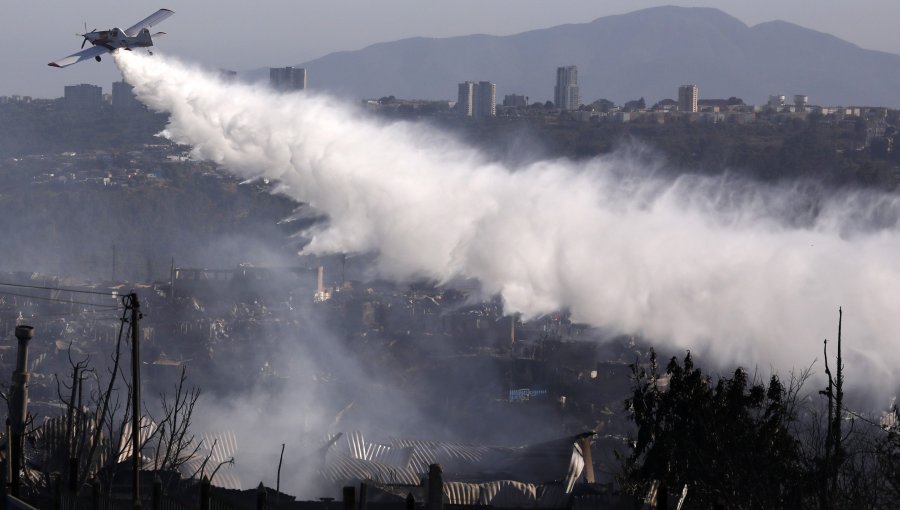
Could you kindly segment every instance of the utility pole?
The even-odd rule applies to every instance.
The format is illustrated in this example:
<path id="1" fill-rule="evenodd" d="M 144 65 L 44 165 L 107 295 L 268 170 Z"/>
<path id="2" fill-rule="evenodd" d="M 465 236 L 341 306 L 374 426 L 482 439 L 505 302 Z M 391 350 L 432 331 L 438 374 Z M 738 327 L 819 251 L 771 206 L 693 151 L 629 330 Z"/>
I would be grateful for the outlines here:
<path id="1" fill-rule="evenodd" d="M 28 389 L 28 383 L 30 376 L 27 370 L 28 360 L 28 345 L 34 334 L 34 328 L 26 325 L 18 325 L 15 329 L 15 335 L 18 341 L 18 345 L 16 369 L 12 378 L 12 388 L 8 414 L 9 446 L 10 493 L 16 497 L 20 497 L 20 473 L 22 466 L 24 442 L 24 435 L 27 415 Z"/>
<path id="2" fill-rule="evenodd" d="M 131 320 L 130 318 L 132 353 L 131 359 L 132 371 L 132 450 L 133 476 L 132 501 L 134 510 L 141 510 L 140 473 L 141 469 L 140 440 L 141 410 L 140 354 L 140 329 L 139 322 L 141 318 L 139 301 L 136 293 L 132 292 L 129 296 L 129 305 L 131 312 Z"/>

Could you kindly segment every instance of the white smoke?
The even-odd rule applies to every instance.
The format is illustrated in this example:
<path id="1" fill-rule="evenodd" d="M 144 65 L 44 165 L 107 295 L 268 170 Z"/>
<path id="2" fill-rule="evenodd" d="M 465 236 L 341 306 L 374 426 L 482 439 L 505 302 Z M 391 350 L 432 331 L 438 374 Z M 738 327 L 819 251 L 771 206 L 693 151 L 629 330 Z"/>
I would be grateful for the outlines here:
<path id="1" fill-rule="evenodd" d="M 836 337 L 837 307 L 844 306 L 845 363 L 857 374 L 865 374 L 869 383 L 897 383 L 893 368 L 900 365 L 900 231 L 897 223 L 900 201 L 892 195 L 852 194 L 822 200 L 817 215 L 794 203 L 802 194 L 699 177 L 657 178 L 641 159 L 623 155 L 577 162 L 561 159 L 510 168 L 494 162 L 442 132 L 414 122 L 379 123 L 329 97 L 309 93 L 279 94 L 257 87 L 219 82 L 214 76 L 164 57 L 117 52 L 116 61 L 140 100 L 153 109 L 172 114 L 164 136 L 193 147 L 193 156 L 214 161 L 242 178 L 266 177 L 282 183 L 279 191 L 326 214 L 329 222 L 314 232 L 306 253 L 375 252 L 380 275 L 399 280 L 426 277 L 445 282 L 459 277 L 478 279 L 488 293 L 500 293 L 508 310 L 531 316 L 568 308 L 576 319 L 615 332 L 640 334 L 671 347 L 696 350 L 720 362 L 786 369 L 805 366 L 821 355 L 821 340 Z M 807 215 L 801 218 L 783 218 L 797 210 Z"/>

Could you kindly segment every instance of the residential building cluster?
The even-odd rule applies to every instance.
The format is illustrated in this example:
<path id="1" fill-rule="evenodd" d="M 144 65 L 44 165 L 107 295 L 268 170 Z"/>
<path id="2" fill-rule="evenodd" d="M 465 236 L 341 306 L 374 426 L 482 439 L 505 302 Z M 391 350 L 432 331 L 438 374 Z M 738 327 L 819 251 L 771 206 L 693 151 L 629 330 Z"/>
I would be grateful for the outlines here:
<path id="1" fill-rule="evenodd" d="M 437 115 L 454 113 L 459 116 L 477 118 L 557 115 L 583 122 L 611 121 L 620 123 L 640 121 L 660 123 L 675 119 L 709 123 L 727 122 L 740 123 L 754 122 L 761 115 L 768 120 L 804 116 L 813 112 L 840 117 L 870 117 L 872 108 L 811 105 L 806 94 L 796 94 L 790 97 L 780 94 L 770 95 L 765 105 L 749 105 L 734 97 L 726 99 L 702 98 L 698 84 L 684 84 L 677 88 L 677 99 L 663 99 L 651 105 L 645 104 L 643 98 L 620 105 L 602 99 L 586 104 L 581 101 L 577 65 L 565 65 L 556 68 L 552 102 L 531 102 L 528 96 L 515 93 L 504 95 L 501 104 L 497 103 L 497 83 L 485 80 L 468 80 L 457 84 L 457 101 L 413 100 L 399 99 L 392 96 L 363 101 L 364 108 L 374 112 L 408 115 Z M 104 94 L 100 86 L 83 84 L 65 86 L 61 103 L 66 110 L 77 112 L 96 111 L 109 105 L 113 110 L 123 112 L 147 109 L 135 97 L 132 86 L 123 81 L 113 82 L 111 94 Z M 308 89 L 308 73 L 306 68 L 289 67 L 269 68 L 269 84 L 272 89 L 284 92 Z M 51 108 L 61 100 L 35 99 L 29 96 L 0 96 L 0 103 L 45 104 Z M 221 68 L 218 78 L 229 83 L 237 79 L 237 72 Z"/>
<path id="2" fill-rule="evenodd" d="M 32 185 L 68 189 L 73 186 L 81 186 L 107 188 L 129 188 L 155 186 L 165 186 L 169 182 L 167 176 L 188 160 L 184 148 L 172 143 L 162 143 L 154 145 L 145 145 L 142 149 L 121 153 L 117 151 L 95 150 L 83 152 L 69 152 L 45 154 L 33 154 L 7 159 L 0 163 L 0 168 L 6 175 L 10 185 Z"/>
<path id="3" fill-rule="evenodd" d="M 496 116 L 496 84 L 488 81 L 466 81 L 458 84 L 458 94 L 455 108 L 457 113 L 461 116 L 481 118 Z M 558 68 L 554 95 L 555 99 L 554 104 L 556 108 L 562 111 L 569 111 L 578 110 L 580 105 L 580 96 L 577 78 L 577 66 L 571 65 Z M 505 95 L 502 105 L 508 108 L 526 108 L 528 103 L 528 97 L 516 94 Z"/>
<path id="4" fill-rule="evenodd" d="M 74 112 L 95 112 L 107 107 L 111 107 L 113 111 L 121 112 L 146 110 L 145 106 L 136 98 L 131 85 L 124 81 L 113 82 L 111 89 L 111 94 L 104 94 L 102 87 L 90 84 L 65 85 L 63 97 L 58 99 L 34 99 L 28 96 L 0 96 L 0 104 L 18 103 L 23 104 L 41 104 L 49 107 L 60 103 L 63 109 Z"/>
<path id="5" fill-rule="evenodd" d="M 789 102 L 786 95 L 770 95 L 765 105 L 747 105 L 739 98 L 733 97 L 726 99 L 702 98 L 698 84 L 685 84 L 677 88 L 677 99 L 663 99 L 652 105 L 646 105 L 643 99 L 628 102 L 620 106 L 602 99 L 589 104 L 581 103 L 577 65 L 557 67 L 553 103 L 528 102 L 530 97 L 514 93 L 505 95 L 499 107 L 496 102 L 496 83 L 485 81 L 459 83 L 457 102 L 450 107 L 460 116 L 481 118 L 497 116 L 560 116 L 582 122 L 600 122 L 607 121 L 621 123 L 640 121 L 661 124 L 671 120 L 707 123 L 729 122 L 736 123 L 748 123 L 762 119 L 779 122 L 789 118 L 802 118 L 814 112 L 842 119 L 846 117 L 863 117 L 870 121 L 879 119 L 884 117 L 887 108 L 814 106 L 810 104 L 808 95 L 794 94 Z M 427 113 L 417 108 L 409 108 L 410 112 Z M 392 98 L 397 105 L 406 102 Z M 384 108 L 369 108 L 380 111 Z"/>
<path id="6" fill-rule="evenodd" d="M 514 93 L 504 95 L 502 103 L 497 104 L 496 96 L 497 84 L 489 81 L 465 81 L 458 84 L 457 101 L 450 103 L 450 110 L 463 117 L 484 118 L 498 116 L 535 116 L 558 115 L 581 121 L 611 121 L 620 123 L 638 121 L 661 123 L 675 119 L 702 122 L 725 122 L 744 123 L 756 121 L 759 115 L 776 120 L 789 116 L 805 117 L 807 113 L 818 112 L 827 115 L 864 117 L 871 108 L 822 107 L 810 105 L 808 95 L 796 94 L 789 103 L 786 95 L 771 95 L 763 106 L 747 105 L 739 98 L 734 97 L 726 99 L 702 98 L 698 84 L 684 84 L 677 88 L 677 99 L 663 99 L 652 105 L 646 105 L 643 99 L 628 102 L 620 106 L 602 99 L 589 104 L 582 103 L 578 80 L 578 69 L 575 64 L 557 67 L 553 101 L 531 103 L 528 96 Z M 445 110 L 431 108 L 435 101 L 407 101 L 390 96 L 390 100 L 366 100 L 362 102 L 370 111 L 416 114 L 440 113 Z"/>

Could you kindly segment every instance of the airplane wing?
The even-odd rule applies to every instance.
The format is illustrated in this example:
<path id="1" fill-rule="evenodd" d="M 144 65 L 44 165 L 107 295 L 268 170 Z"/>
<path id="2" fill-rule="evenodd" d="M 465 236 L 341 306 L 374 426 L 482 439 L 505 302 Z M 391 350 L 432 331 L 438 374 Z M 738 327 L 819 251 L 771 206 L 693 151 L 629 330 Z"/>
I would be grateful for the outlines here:
<path id="1" fill-rule="evenodd" d="M 103 46 L 98 45 L 96 46 L 92 46 L 83 50 L 56 61 L 48 64 L 49 66 L 62 68 L 70 65 L 108 53 L 110 50 Z"/>
<path id="2" fill-rule="evenodd" d="M 174 11 L 167 9 L 160 9 L 154 13 L 124 31 L 125 35 L 129 37 L 134 37 L 144 28 L 149 28 L 157 24 L 166 19 L 174 13 Z"/>

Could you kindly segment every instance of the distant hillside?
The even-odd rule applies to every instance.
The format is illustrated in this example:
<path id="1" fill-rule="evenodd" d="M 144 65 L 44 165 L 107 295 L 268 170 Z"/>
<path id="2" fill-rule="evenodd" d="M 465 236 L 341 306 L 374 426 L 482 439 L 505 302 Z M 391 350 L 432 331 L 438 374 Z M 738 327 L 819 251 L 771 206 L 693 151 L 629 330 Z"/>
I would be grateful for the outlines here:
<path id="1" fill-rule="evenodd" d="M 473 35 L 440 39 L 414 38 L 378 44 L 356 51 L 338 52 L 298 65 L 309 69 L 309 86 L 355 97 L 456 98 L 456 83 L 466 80 L 490 80 L 497 84 L 498 97 L 511 93 L 527 94 L 532 100 L 552 100 L 556 66 L 572 64 L 578 65 L 582 99 L 585 104 L 602 97 L 619 103 L 643 96 L 650 102 L 676 95 L 679 84 L 696 83 L 703 98 L 738 96 L 752 103 L 763 103 L 769 94 L 807 94 L 813 104 L 874 105 L 900 106 L 900 55 L 862 49 L 841 39 L 778 20 L 750 27 L 717 9 L 703 8 L 657 7 L 625 14 L 600 18 L 590 23 L 565 25 L 507 36 Z"/>

